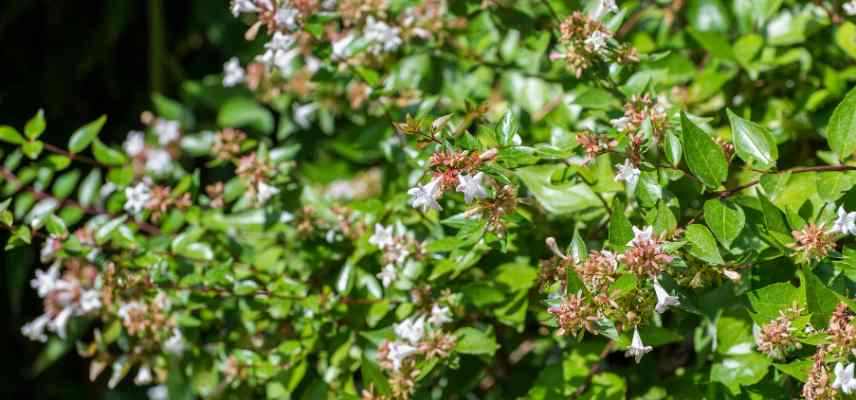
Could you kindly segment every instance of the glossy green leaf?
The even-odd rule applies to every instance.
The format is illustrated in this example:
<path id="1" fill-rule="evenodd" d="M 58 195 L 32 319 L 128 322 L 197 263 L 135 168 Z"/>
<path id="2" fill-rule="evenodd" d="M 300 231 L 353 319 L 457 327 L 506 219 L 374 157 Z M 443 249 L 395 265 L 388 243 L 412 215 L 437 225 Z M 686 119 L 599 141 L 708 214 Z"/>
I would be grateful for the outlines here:
<path id="1" fill-rule="evenodd" d="M 682 135 L 687 166 L 693 174 L 703 182 L 705 186 L 712 188 L 717 188 L 726 179 L 728 171 L 728 164 L 720 146 L 715 143 L 711 137 L 695 125 L 687 117 L 683 112 L 681 115 Z"/>
<path id="2" fill-rule="evenodd" d="M 727 112 L 731 127 L 732 137 L 736 154 L 748 164 L 757 166 L 766 169 L 775 167 L 778 156 L 778 150 L 774 139 L 769 129 L 751 121 L 746 120 L 738 116 L 728 109 Z"/>
<path id="3" fill-rule="evenodd" d="M 746 218 L 744 212 L 740 206 L 728 200 L 720 199 L 711 199 L 704 203 L 704 215 L 707 225 L 718 240 L 727 249 L 729 249 L 734 240 L 738 237 L 744 226 Z"/>
<path id="4" fill-rule="evenodd" d="M 690 244 L 690 254 L 702 260 L 714 265 L 718 265 L 724 262 L 717 246 L 717 242 L 705 225 L 695 224 L 687 226 L 685 235 L 687 240 Z"/>
<path id="5" fill-rule="evenodd" d="M 103 115 L 96 120 L 85 125 L 74 132 L 69 140 L 68 146 L 70 153 L 78 153 L 86 149 L 98 135 L 107 119 L 106 115 Z"/>

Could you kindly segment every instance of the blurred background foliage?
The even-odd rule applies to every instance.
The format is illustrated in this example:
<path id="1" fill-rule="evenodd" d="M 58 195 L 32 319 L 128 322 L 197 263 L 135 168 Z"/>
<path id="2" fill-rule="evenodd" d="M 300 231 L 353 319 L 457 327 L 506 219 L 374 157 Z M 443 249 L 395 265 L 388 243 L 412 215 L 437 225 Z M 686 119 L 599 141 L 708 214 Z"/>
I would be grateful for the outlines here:
<path id="1" fill-rule="evenodd" d="M 49 143 L 64 144 L 76 128 L 106 113 L 110 120 L 101 135 L 106 142 L 121 143 L 130 129 L 139 128 L 140 112 L 151 108 L 151 93 L 161 93 L 170 97 L 180 97 L 182 82 L 221 72 L 221 64 L 230 56 L 254 52 L 243 38 L 245 26 L 230 14 L 225 1 L 197 0 L 92 0 L 80 1 L 10 0 L 0 3 L 0 68 L 3 78 L 0 87 L 0 115 L 5 124 L 20 126 L 39 108 L 43 108 L 51 126 L 42 137 Z M 0 297 L 0 315 L 4 314 L 2 334 L 3 353 L 7 358 L 0 373 L 0 398 L 19 399 L 81 398 L 126 399 L 146 398 L 144 390 L 128 385 L 109 391 L 104 384 L 88 384 L 88 361 L 79 357 L 62 357 L 48 368 L 41 353 L 58 355 L 60 349 L 43 347 L 20 336 L 20 326 L 41 310 L 40 301 L 27 283 L 31 276 L 35 257 L 33 248 L 20 248 L 3 254 L 2 293 Z M 0 240 L 5 243 L 7 233 L 2 231 Z"/>

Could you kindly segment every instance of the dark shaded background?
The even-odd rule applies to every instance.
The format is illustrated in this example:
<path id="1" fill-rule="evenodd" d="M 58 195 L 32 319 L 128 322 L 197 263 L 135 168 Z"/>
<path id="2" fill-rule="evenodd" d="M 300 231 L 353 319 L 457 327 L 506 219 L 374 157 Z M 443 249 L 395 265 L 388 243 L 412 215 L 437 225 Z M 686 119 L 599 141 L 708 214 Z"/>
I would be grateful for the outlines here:
<path id="1" fill-rule="evenodd" d="M 20 128 L 40 107 L 45 109 L 47 129 L 42 139 L 64 147 L 72 131 L 103 114 L 108 114 L 108 122 L 100 136 L 107 143 L 117 143 L 123 140 L 128 130 L 139 129 L 139 112 L 150 108 L 151 93 L 158 92 L 180 100 L 180 83 L 220 72 L 222 63 L 231 56 L 249 52 L 248 45 L 242 40 L 244 25 L 229 14 L 227 0 L 0 0 L 0 123 Z M 96 383 L 88 383 L 88 362 L 71 351 L 35 377 L 32 368 L 45 345 L 29 341 L 20 334 L 20 327 L 41 313 L 41 302 L 28 284 L 36 266 L 34 249 L 23 249 L 3 253 L 3 271 L 0 275 L 0 309 L 3 363 L 0 367 L 0 398 L 9 399 L 103 399 L 145 398 L 145 391 L 126 383 L 112 391 L 105 388 L 110 371 L 105 371 Z M 0 234 L 0 243 L 6 243 L 6 232 Z"/>

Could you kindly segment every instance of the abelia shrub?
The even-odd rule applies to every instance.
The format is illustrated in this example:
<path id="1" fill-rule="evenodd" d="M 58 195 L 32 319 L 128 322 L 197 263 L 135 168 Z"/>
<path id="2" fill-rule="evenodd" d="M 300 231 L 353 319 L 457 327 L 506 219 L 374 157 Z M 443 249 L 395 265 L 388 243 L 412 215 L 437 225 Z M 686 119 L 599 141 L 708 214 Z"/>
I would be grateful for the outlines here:
<path id="1" fill-rule="evenodd" d="M 227 59 L 220 74 L 184 84 L 180 102 L 157 94 L 124 143 L 105 143 L 98 135 L 110 126 L 103 116 L 75 131 L 63 146 L 38 139 L 48 126 L 40 111 L 22 127 L 0 126 L 4 147 L 0 220 L 9 233 L 7 248 L 41 247 L 31 285 L 43 302 L 43 313 L 21 328 L 22 334 L 45 345 L 52 360 L 73 349 L 90 361 L 89 378 L 111 388 L 123 384 L 143 386 L 152 399 L 229 398 L 443 399 L 448 398 L 672 398 L 844 398 L 854 395 L 856 252 L 856 91 L 849 90 L 856 75 L 856 1 L 550 1 L 232 0 L 229 11 L 246 24 L 247 47 L 257 54 Z"/>

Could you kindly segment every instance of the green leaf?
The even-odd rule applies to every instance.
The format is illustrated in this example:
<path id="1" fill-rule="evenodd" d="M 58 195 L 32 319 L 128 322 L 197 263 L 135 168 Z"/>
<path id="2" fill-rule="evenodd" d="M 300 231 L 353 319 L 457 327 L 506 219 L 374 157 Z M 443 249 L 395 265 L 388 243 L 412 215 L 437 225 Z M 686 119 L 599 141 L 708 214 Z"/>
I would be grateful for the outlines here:
<path id="1" fill-rule="evenodd" d="M 831 148 L 839 157 L 839 159 L 844 160 L 850 157 L 856 149 L 856 88 L 850 90 L 842 102 L 836 107 L 831 116 L 827 128 L 827 139 Z"/>
<path id="2" fill-rule="evenodd" d="M 565 166 L 554 164 L 530 166 L 518 169 L 514 172 L 548 212 L 556 214 L 568 214 L 595 207 L 602 206 L 598 198 L 589 186 L 583 183 L 569 183 L 553 184 L 550 179 L 556 171 Z"/>
<path id="3" fill-rule="evenodd" d="M 717 188 L 727 178 L 728 166 L 725 156 L 720 146 L 716 144 L 712 138 L 689 120 L 684 112 L 681 116 L 682 134 L 687 166 L 693 174 L 701 180 L 704 185 L 713 188 Z"/>
<path id="4" fill-rule="evenodd" d="M 504 147 L 513 144 L 515 135 L 518 135 L 519 125 L 511 109 L 508 109 L 498 124 L 495 130 L 495 137 L 498 145 Z"/>
<path id="5" fill-rule="evenodd" d="M 664 143 L 665 147 L 665 155 L 668 161 L 672 166 L 676 166 L 680 163 L 683 151 L 681 142 L 679 137 L 670 130 L 666 132 Z"/>
<path id="6" fill-rule="evenodd" d="M 71 153 L 78 153 L 86 149 L 98 135 L 107 119 L 106 115 L 103 115 L 96 120 L 85 125 L 74 132 L 69 140 L 68 148 Z"/>
<path id="7" fill-rule="evenodd" d="M 220 108 L 217 119 L 218 124 L 222 127 L 247 127 L 258 131 L 265 134 L 269 134 L 273 132 L 274 126 L 274 119 L 272 114 L 268 109 L 254 101 L 246 98 L 239 97 L 230 99 Z"/>
<path id="8" fill-rule="evenodd" d="M 714 363 L 710 371 L 710 381 L 719 382 L 729 387 L 747 386 L 752 385 L 760 381 L 767 373 L 771 363 L 768 358 L 757 353 L 747 353 L 749 354 L 738 355 L 727 357 L 720 362 Z"/>
<path id="9" fill-rule="evenodd" d="M 801 382 L 805 382 L 813 365 L 813 361 L 810 359 L 797 359 L 790 363 L 786 364 L 773 364 L 775 368 L 795 378 Z"/>
<path id="10" fill-rule="evenodd" d="M 746 217 L 744 212 L 740 206 L 724 199 L 711 199 L 704 203 L 704 216 L 708 226 L 720 243 L 727 249 L 729 249 L 734 240 L 738 237 L 745 224 Z"/>
<path id="11" fill-rule="evenodd" d="M 182 127 L 189 128 L 193 127 L 194 123 L 194 114 L 180 103 L 158 93 L 154 93 L 152 96 L 152 102 L 157 115 L 168 120 L 179 121 Z"/>
<path id="12" fill-rule="evenodd" d="M 816 184 L 817 192 L 821 199 L 827 202 L 834 202 L 839 199 L 856 184 L 856 175 L 849 172 L 822 172 L 817 174 Z"/>
<path id="13" fill-rule="evenodd" d="M 750 302 L 752 309 L 755 313 L 764 323 L 775 319 L 779 317 L 779 312 L 789 308 L 795 303 L 798 305 L 804 305 L 805 301 L 802 290 L 787 282 L 778 282 L 750 292 L 747 296 Z"/>
<path id="14" fill-rule="evenodd" d="M 105 145 L 95 138 L 93 144 L 93 153 L 97 161 L 107 165 L 115 166 L 124 164 L 126 161 L 125 155 L 122 153 Z"/>
<path id="15" fill-rule="evenodd" d="M 206 261 L 211 261 L 214 257 L 214 253 L 211 247 L 207 243 L 201 242 L 195 242 L 180 246 L 177 250 L 177 253 L 181 255 L 192 259 Z"/>
<path id="16" fill-rule="evenodd" d="M 716 241 L 708 229 L 705 225 L 693 224 L 686 227 L 686 238 L 691 245 L 690 250 L 690 254 L 702 260 L 714 265 L 718 265 L 724 262 L 720 254 Z"/>
<path id="17" fill-rule="evenodd" d="M 778 157 L 778 150 L 772 134 L 769 129 L 751 121 L 746 120 L 736 115 L 728 108 L 727 113 L 730 122 L 732 133 L 732 140 L 734 144 L 737 155 L 747 163 L 751 165 L 754 163 L 759 167 L 767 169 L 775 167 L 776 161 Z"/>
<path id="18" fill-rule="evenodd" d="M 458 339 L 455 349 L 458 353 L 478 355 L 487 355 L 492 356 L 499 347 L 494 338 L 479 330 L 469 327 L 465 327 L 457 330 L 455 334 Z"/>
<path id="19" fill-rule="evenodd" d="M 43 149 L 44 145 L 43 141 L 35 140 L 36 141 L 26 142 L 21 145 L 21 150 L 28 158 L 32 159 L 36 159 L 41 153 Z"/>
<path id="20" fill-rule="evenodd" d="M 374 389 L 376 394 L 387 396 L 391 394 L 391 386 L 377 364 L 363 354 L 360 364 L 360 371 L 363 378 L 368 385 Z"/>
<path id="21" fill-rule="evenodd" d="M 839 294 L 829 288 L 809 269 L 805 264 L 802 270 L 803 277 L 801 286 L 804 290 L 807 307 L 807 311 L 811 314 L 811 321 L 815 328 L 825 328 L 832 313 L 840 302 L 844 300 Z"/>
<path id="22" fill-rule="evenodd" d="M 25 141 L 24 137 L 14 128 L 10 126 L 2 125 L 4 126 L 0 126 L 0 141 L 8 142 L 9 143 L 19 145 L 24 143 Z"/>
<path id="23" fill-rule="evenodd" d="M 24 131 L 26 136 L 31 140 L 38 138 L 44 131 L 46 127 L 46 123 L 44 117 L 44 111 L 41 109 L 26 123 Z"/>
<path id="24" fill-rule="evenodd" d="M 347 295 L 351 290 L 353 286 L 355 277 L 355 272 L 354 264 L 348 260 L 344 265 L 336 281 L 336 290 L 342 295 Z"/>
<path id="25" fill-rule="evenodd" d="M 53 185 L 52 192 L 53 196 L 58 199 L 63 199 L 69 196 L 74 190 L 80 177 L 80 171 L 75 169 L 68 172 L 62 175 L 56 179 Z"/>
<path id="26" fill-rule="evenodd" d="M 98 168 L 90 170 L 90 172 L 81 184 L 78 190 L 78 203 L 84 207 L 90 207 L 98 198 L 99 191 L 101 184 L 101 172 Z"/>
<path id="27" fill-rule="evenodd" d="M 623 210 L 624 210 L 624 204 L 620 201 L 616 199 L 613 203 L 613 213 L 608 228 L 608 234 L 609 242 L 612 248 L 617 251 L 623 251 L 634 237 L 631 224 Z"/>

